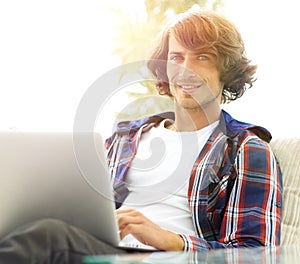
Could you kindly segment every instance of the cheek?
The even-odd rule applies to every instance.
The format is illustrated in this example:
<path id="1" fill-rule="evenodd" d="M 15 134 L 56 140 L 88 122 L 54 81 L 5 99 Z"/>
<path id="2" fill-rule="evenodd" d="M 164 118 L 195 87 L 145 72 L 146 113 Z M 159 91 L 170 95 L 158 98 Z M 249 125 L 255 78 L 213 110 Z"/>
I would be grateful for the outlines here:
<path id="1" fill-rule="evenodd" d="M 168 66 L 166 71 L 168 80 L 170 82 L 172 75 L 172 73 L 169 67 Z"/>
<path id="2" fill-rule="evenodd" d="M 175 89 L 174 85 L 170 84 L 169 85 L 170 94 L 172 95 L 173 98 L 175 95 Z"/>
<path id="3" fill-rule="evenodd" d="M 204 81 L 213 86 L 219 86 L 220 82 L 221 84 L 220 77 L 220 76 L 218 72 L 216 71 L 205 71 L 207 72 L 203 72 L 202 77 Z"/>
<path id="4" fill-rule="evenodd" d="M 180 71 L 180 66 L 179 66 L 176 64 L 168 62 L 167 65 L 166 69 L 168 80 L 171 84 L 172 82 L 172 81 L 175 77 L 179 75 Z"/>

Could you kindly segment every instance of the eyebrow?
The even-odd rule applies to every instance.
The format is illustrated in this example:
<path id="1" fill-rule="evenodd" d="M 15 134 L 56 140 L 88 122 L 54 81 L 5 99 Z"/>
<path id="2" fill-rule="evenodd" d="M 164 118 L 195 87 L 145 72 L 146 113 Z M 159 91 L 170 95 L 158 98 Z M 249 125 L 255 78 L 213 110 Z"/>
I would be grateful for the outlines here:
<path id="1" fill-rule="evenodd" d="M 178 55 L 182 55 L 183 53 L 184 52 L 170 51 L 167 53 L 170 54 L 175 55 L 173 54 Z"/>
<path id="2" fill-rule="evenodd" d="M 203 51 L 195 51 L 191 52 L 191 55 L 194 56 L 198 56 L 204 54 L 208 56 L 210 56 L 214 57 L 214 54 L 206 50 L 201 50 Z M 168 53 L 168 57 L 170 55 L 181 55 L 185 54 L 185 52 L 171 51 L 169 51 Z"/>
<path id="3" fill-rule="evenodd" d="M 172 55 L 176 55 L 183 56 L 187 53 L 186 52 L 174 51 L 170 51 L 169 53 L 168 51 L 168 56 Z M 189 52 L 191 56 L 198 56 L 202 54 L 210 55 L 209 54 L 208 52 L 201 51 L 203 52 L 197 51 L 192 51 L 194 52 Z"/>

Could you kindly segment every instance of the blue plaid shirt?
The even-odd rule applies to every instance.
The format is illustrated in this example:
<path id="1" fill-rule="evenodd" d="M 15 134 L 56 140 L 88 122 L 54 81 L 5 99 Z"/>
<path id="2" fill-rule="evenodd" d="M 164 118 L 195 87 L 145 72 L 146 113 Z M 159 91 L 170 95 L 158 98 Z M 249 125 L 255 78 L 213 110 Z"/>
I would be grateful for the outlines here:
<path id="1" fill-rule="evenodd" d="M 235 120 L 226 112 L 222 111 L 220 123 L 211 135 L 194 164 L 190 176 L 188 195 L 188 201 L 196 236 L 180 234 L 185 242 L 185 250 L 192 250 L 211 249 L 231 247 L 276 246 L 280 244 L 280 231 L 282 196 L 282 178 L 279 166 L 272 152 L 268 143 L 271 139 L 270 133 L 264 128 Z M 140 136 L 165 119 L 174 119 L 174 113 L 165 113 L 138 120 L 119 123 L 117 130 L 106 142 L 108 163 L 111 176 L 115 187 L 126 180 L 126 176 L 136 152 Z M 116 201 L 118 207 L 123 201 Z"/>

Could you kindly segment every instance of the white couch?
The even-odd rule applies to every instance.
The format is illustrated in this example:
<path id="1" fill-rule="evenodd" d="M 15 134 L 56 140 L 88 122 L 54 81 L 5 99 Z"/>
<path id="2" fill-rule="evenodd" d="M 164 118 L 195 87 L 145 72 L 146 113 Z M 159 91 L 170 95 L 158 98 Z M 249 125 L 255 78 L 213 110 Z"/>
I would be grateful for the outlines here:
<path id="1" fill-rule="evenodd" d="M 282 171 L 283 179 L 283 199 L 282 216 L 281 239 L 281 245 L 285 245 L 300 244 L 300 138 L 280 138 L 271 140 L 271 145 L 272 149 L 278 160 Z"/>

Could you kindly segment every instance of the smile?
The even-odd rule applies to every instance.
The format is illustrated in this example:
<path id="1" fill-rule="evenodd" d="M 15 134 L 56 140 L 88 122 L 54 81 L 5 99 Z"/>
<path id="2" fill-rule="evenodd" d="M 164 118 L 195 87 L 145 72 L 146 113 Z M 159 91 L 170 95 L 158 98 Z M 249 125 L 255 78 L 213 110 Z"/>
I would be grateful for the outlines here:
<path id="1" fill-rule="evenodd" d="M 196 84 L 198 85 L 192 84 L 177 84 L 178 88 L 179 87 L 181 91 L 185 93 L 190 93 L 188 94 L 196 92 L 201 86 L 202 85 Z"/>

